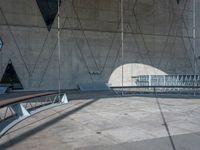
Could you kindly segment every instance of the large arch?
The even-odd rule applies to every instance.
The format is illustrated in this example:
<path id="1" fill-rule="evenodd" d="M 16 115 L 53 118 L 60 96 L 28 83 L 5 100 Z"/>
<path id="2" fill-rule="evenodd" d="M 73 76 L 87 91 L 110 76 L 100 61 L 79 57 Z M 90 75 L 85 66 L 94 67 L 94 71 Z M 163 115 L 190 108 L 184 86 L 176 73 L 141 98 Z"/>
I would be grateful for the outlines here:
<path id="1" fill-rule="evenodd" d="M 167 73 L 159 69 L 149 65 L 137 63 L 128 63 L 130 64 L 125 64 L 118 67 L 114 70 L 113 71 L 108 81 L 109 85 L 114 86 L 122 86 L 122 73 L 123 75 L 123 85 L 126 86 L 136 86 L 136 79 L 134 79 L 135 76 L 146 75 L 167 75 Z M 123 70 L 122 72 L 122 68 L 123 66 Z"/>

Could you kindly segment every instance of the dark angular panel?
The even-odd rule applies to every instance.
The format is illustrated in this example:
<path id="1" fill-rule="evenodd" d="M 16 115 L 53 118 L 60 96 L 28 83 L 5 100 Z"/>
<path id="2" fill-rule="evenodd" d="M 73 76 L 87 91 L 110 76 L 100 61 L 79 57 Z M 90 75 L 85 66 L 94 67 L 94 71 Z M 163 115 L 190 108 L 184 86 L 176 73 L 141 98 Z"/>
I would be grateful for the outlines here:
<path id="1" fill-rule="evenodd" d="M 43 17 L 44 20 L 48 29 L 49 32 L 51 29 L 51 27 L 58 12 L 58 0 L 36 0 L 39 8 Z"/>
<path id="2" fill-rule="evenodd" d="M 14 68 L 10 59 L 9 62 L 4 73 L 0 83 L 1 84 L 8 86 L 10 86 L 14 89 L 23 89 L 23 87 Z"/>

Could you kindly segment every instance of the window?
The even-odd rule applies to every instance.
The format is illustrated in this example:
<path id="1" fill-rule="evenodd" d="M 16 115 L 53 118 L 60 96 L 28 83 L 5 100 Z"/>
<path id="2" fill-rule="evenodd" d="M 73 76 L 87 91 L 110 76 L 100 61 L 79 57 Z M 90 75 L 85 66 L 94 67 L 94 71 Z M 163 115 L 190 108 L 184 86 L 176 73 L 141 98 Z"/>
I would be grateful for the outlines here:
<path id="1" fill-rule="evenodd" d="M 40 10 L 46 25 L 49 32 L 51 29 L 51 27 L 57 14 L 58 10 L 58 0 L 36 0 L 39 8 Z"/>
<path id="2" fill-rule="evenodd" d="M 7 86 L 10 86 L 14 89 L 23 89 L 23 87 L 14 68 L 10 59 L 9 62 L 4 73 L 0 83 Z"/>

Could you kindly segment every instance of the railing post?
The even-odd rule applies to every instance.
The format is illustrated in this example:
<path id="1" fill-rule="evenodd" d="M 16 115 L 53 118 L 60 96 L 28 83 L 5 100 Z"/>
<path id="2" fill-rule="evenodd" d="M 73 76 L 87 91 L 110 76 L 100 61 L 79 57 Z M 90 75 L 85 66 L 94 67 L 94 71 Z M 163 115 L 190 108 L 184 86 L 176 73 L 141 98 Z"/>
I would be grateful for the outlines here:
<path id="1" fill-rule="evenodd" d="M 151 75 L 149 75 L 149 86 L 151 86 L 152 85 L 151 80 Z"/>

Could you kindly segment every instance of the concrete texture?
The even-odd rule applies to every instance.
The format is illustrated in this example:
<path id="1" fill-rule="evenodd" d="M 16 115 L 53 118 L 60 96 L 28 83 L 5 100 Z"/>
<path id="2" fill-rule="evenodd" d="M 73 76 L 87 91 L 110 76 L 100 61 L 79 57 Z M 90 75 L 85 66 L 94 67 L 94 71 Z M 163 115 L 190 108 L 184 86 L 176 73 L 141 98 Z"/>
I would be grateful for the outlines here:
<path id="1" fill-rule="evenodd" d="M 200 114 L 200 103 L 199 98 L 190 98 L 186 97 L 174 98 L 159 98 L 157 99 L 162 109 L 159 109 L 158 104 L 155 98 L 145 97 L 118 97 L 114 96 L 110 93 L 99 92 L 97 93 L 80 93 L 74 92 L 67 95 L 71 100 L 69 104 L 54 108 L 35 115 L 25 120 L 16 126 L 0 139 L 0 149 L 19 150 L 42 150 L 46 149 L 55 150 L 61 150 L 65 149 L 70 150 L 147 150 L 153 150 L 157 149 L 162 150 L 199 150 L 200 144 L 199 142 L 200 138 Z M 169 132 L 167 132 L 163 119 L 165 119 Z M 162 118 L 162 113 L 164 114 Z"/>
<path id="2" fill-rule="evenodd" d="M 193 20 L 192 15 L 192 1 L 188 0 L 182 0 L 178 6 L 175 0 L 169 0 L 165 1 L 161 0 L 124 0 L 124 54 L 125 74 L 124 85 L 131 85 L 131 75 L 158 74 L 194 74 L 194 58 L 192 46 L 192 24 Z M 113 85 L 121 85 L 121 50 L 120 2 L 116 0 L 63 0 L 61 7 L 61 26 L 63 27 L 61 35 L 61 88 L 76 88 L 78 83 L 99 82 L 109 83 Z M 55 19 L 51 32 L 48 31 L 35 0 L 0 0 L 0 36 L 4 42 L 4 46 L 0 54 L 0 79 L 10 58 L 23 85 L 26 90 L 53 89 L 58 89 L 58 61 L 57 38 L 57 18 Z M 199 47 L 199 8 L 200 4 L 197 0 L 196 7 L 196 17 L 197 33 L 196 46 Z M 200 55 L 197 48 L 196 58 Z M 199 64 L 199 59 L 196 63 Z"/>

